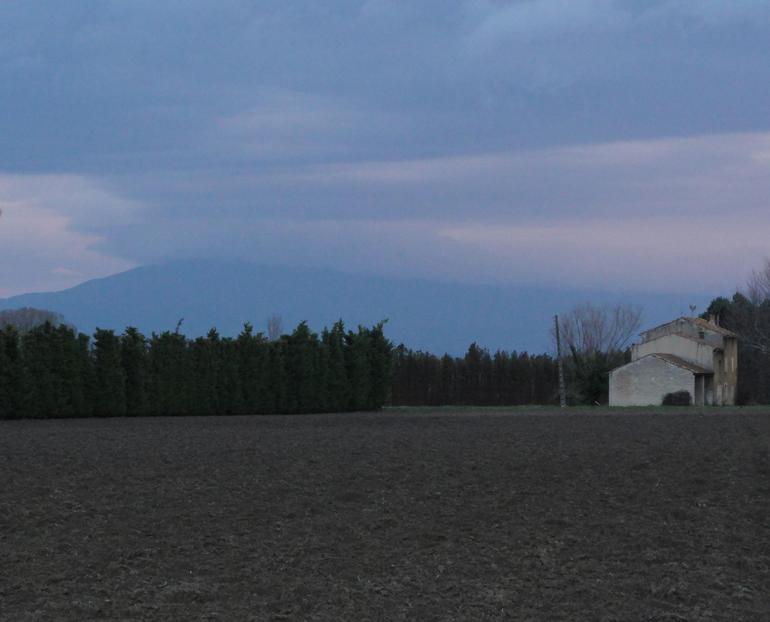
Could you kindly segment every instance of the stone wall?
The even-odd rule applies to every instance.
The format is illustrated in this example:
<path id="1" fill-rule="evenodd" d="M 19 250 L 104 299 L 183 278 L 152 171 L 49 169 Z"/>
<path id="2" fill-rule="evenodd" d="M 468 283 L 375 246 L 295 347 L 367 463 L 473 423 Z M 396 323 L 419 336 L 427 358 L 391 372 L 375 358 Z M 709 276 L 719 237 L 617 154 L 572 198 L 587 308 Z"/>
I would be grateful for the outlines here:
<path id="1" fill-rule="evenodd" d="M 610 383 L 609 400 L 610 406 L 634 406 L 661 405 L 664 397 L 668 393 L 680 391 L 687 391 L 695 399 L 695 375 L 691 372 L 654 356 L 647 356 L 614 370 L 610 374 Z"/>

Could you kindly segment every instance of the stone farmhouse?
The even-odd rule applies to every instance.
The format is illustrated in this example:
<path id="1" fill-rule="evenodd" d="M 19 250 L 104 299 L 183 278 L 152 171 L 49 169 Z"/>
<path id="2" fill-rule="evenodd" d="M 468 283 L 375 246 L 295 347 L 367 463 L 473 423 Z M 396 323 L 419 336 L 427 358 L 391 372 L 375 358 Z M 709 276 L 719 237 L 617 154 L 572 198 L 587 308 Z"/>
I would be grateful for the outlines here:
<path id="1" fill-rule="evenodd" d="M 641 341 L 632 346 L 631 362 L 610 372 L 609 393 L 610 406 L 634 406 L 661 405 L 665 394 L 688 390 L 695 405 L 735 405 L 738 368 L 737 335 L 719 326 L 715 318 L 707 319 L 688 317 L 682 317 L 673 321 L 640 333 Z"/>

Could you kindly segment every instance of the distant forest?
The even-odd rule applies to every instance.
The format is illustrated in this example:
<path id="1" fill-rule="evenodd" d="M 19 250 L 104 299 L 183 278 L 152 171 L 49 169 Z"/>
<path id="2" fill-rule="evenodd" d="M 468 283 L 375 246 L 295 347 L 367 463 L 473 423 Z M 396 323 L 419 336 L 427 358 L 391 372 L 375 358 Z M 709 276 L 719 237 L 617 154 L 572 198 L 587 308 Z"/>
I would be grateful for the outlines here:
<path id="1" fill-rule="evenodd" d="M 109 330 L 97 330 L 92 339 L 65 324 L 49 322 L 21 331 L 14 326 L 0 324 L 0 418 L 171 415 L 203 415 L 336 412 L 378 409 L 385 404 L 391 388 L 392 344 L 384 337 L 382 324 L 347 332 L 340 321 L 317 336 L 303 322 L 290 334 L 271 340 L 247 325 L 237 338 L 222 338 L 214 329 L 206 336 L 190 340 L 178 331 L 155 334 L 148 338 L 132 327 L 119 336 Z"/>
<path id="2" fill-rule="evenodd" d="M 447 354 L 440 357 L 430 353 L 411 350 L 402 345 L 394 350 L 394 366 L 391 404 L 402 406 L 422 406 L 461 405 L 492 406 L 558 403 L 558 379 L 556 358 L 546 355 L 531 355 L 524 353 L 497 351 L 493 354 L 473 343 L 463 357 L 453 357 Z"/>

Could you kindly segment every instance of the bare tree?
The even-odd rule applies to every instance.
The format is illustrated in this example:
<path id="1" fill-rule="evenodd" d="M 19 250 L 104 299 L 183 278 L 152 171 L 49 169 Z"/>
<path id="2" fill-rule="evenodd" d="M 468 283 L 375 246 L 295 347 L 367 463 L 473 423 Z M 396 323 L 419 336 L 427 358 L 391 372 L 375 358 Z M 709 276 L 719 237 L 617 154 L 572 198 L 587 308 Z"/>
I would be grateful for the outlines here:
<path id="1" fill-rule="evenodd" d="M 12 326 L 21 333 L 27 332 L 38 326 L 45 324 L 47 322 L 53 325 L 66 325 L 74 329 L 60 314 L 46 310 L 25 307 L 16 309 L 0 311 L 0 329 L 4 328 L 8 326 Z"/>
<path id="2" fill-rule="evenodd" d="M 639 306 L 628 304 L 604 305 L 600 306 L 589 303 L 583 303 L 575 307 L 569 312 L 560 317 L 561 337 L 571 351 L 583 354 L 610 353 L 621 352 L 629 343 L 631 339 L 638 331 L 641 325 L 642 311 Z"/>
<path id="3" fill-rule="evenodd" d="M 640 327 L 642 311 L 638 306 L 628 304 L 598 305 L 583 303 L 575 307 L 567 313 L 559 317 L 558 323 L 562 340 L 566 345 L 570 355 L 568 359 L 571 378 L 569 392 L 577 403 L 594 404 L 606 403 L 608 396 L 608 371 L 624 362 L 623 351 Z M 551 332 L 555 339 L 555 325 Z"/>
<path id="4" fill-rule="evenodd" d="M 765 259 L 763 266 L 759 269 L 753 271 L 747 281 L 745 288 L 733 298 L 733 304 L 729 306 L 730 328 L 738 334 L 743 345 L 765 355 L 770 354 L 770 259 Z"/>
<path id="5" fill-rule="evenodd" d="M 282 317 L 278 314 L 275 313 L 268 317 L 267 322 L 267 333 L 269 341 L 274 341 L 280 338 L 282 334 L 283 330 Z"/>
<path id="6" fill-rule="evenodd" d="M 755 304 L 760 304 L 770 298 L 770 258 L 766 258 L 763 267 L 758 270 L 754 270 L 748 280 L 746 287 L 746 294 L 748 299 Z"/>

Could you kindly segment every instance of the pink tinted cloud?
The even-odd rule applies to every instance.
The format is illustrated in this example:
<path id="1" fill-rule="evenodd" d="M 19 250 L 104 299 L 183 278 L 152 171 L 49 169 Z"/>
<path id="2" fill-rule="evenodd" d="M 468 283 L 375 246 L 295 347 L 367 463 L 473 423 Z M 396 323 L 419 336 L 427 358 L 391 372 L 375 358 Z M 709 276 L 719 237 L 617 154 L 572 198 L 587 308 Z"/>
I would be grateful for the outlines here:
<path id="1" fill-rule="evenodd" d="M 767 233 L 770 229 L 770 134 L 733 134 L 574 146 L 513 153 L 497 153 L 386 162 L 345 162 L 324 166 L 295 166 L 291 172 L 244 172 L 237 177 L 201 174 L 195 178 L 196 189 L 214 204 L 227 205 L 218 195 L 220 187 L 237 185 L 257 198 L 251 210 L 212 210 L 196 214 L 159 209 L 149 213 L 82 178 L 11 179 L 0 177 L 0 198 L 17 220 L 13 237 L 0 226 L 0 259 L 10 266 L 8 256 L 28 256 L 23 278 L 7 272 L 1 286 L 12 291 L 61 286 L 132 265 L 124 256 L 142 263 L 182 257 L 235 257 L 262 262 L 321 266 L 357 272 L 491 283 L 529 284 L 550 287 L 590 287 L 718 293 L 730 293 L 770 251 Z M 282 214 L 262 213 L 260 207 L 277 188 L 286 207 Z M 337 201 L 316 201 L 336 194 L 361 208 L 350 215 L 333 211 Z M 117 246 L 116 237 L 102 238 L 116 227 L 122 232 Z M 302 203 L 289 190 L 301 187 Z M 158 181 L 173 186 L 176 182 L 167 176 Z M 55 253 L 34 252 L 42 246 Z"/>
<path id="2" fill-rule="evenodd" d="M 88 279 L 103 276 L 133 267 L 134 263 L 99 249 L 102 239 L 99 235 L 84 231 L 112 219 L 118 222 L 126 217 L 127 203 L 111 196 L 96 185 L 83 178 L 66 176 L 0 176 L 0 296 L 5 297 L 26 292 L 64 289 Z"/>
<path id="3" fill-rule="evenodd" d="M 770 229 L 770 215 L 762 221 L 738 225 L 727 216 L 717 219 L 689 219 L 675 218 L 652 220 L 639 219 L 568 222 L 551 225 L 484 225 L 460 224 L 442 229 L 438 235 L 464 247 L 463 255 L 477 255 L 485 258 L 487 263 L 496 262 L 500 271 L 512 280 L 544 282 L 570 287 L 681 292 L 723 293 L 729 295 L 770 252 L 766 234 Z"/>

